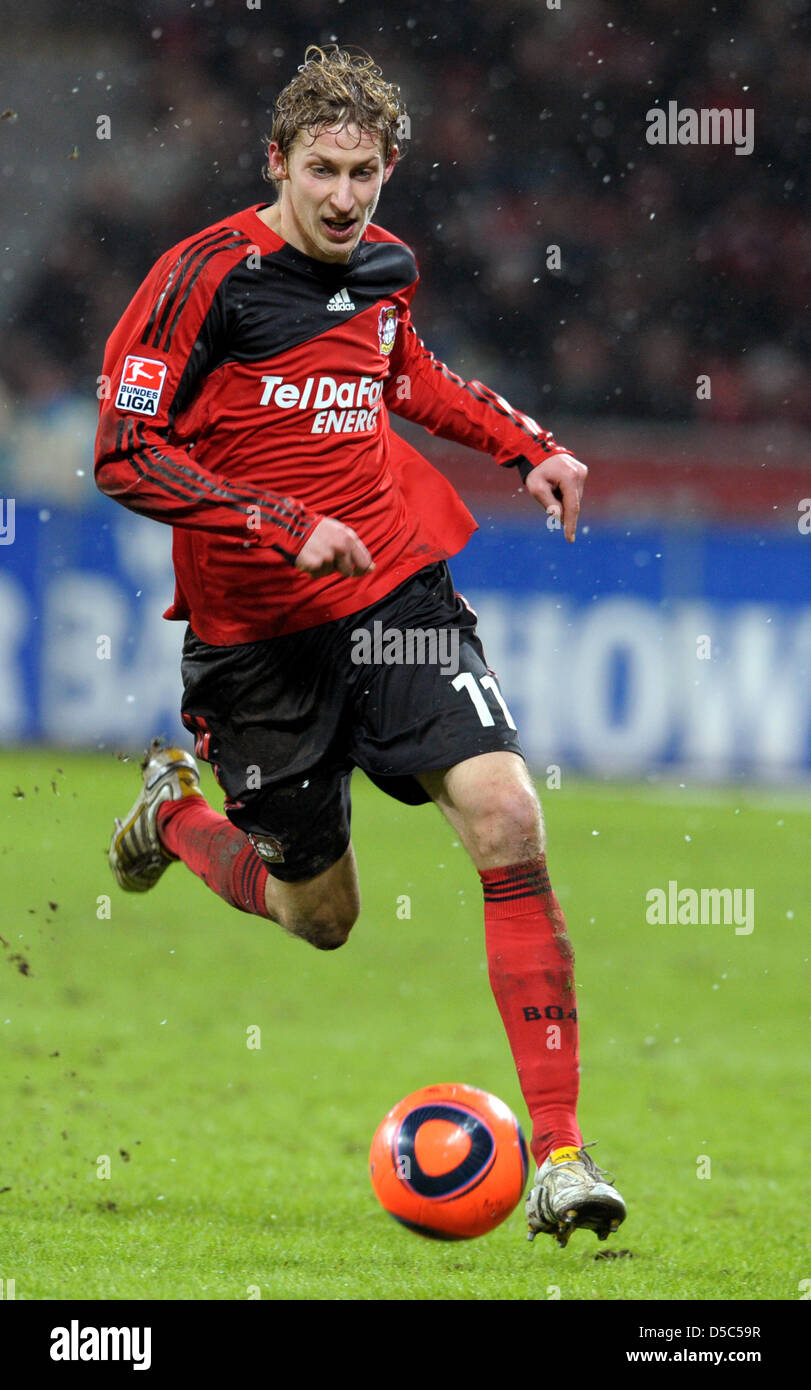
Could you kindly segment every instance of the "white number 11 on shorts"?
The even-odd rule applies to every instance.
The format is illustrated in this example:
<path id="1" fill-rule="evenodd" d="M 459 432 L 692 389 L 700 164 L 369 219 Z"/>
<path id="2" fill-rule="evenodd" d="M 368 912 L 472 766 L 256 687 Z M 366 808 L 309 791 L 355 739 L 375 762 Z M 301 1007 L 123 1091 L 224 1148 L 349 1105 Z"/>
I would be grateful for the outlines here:
<path id="1" fill-rule="evenodd" d="M 482 725 L 486 727 L 494 726 L 495 720 L 478 685 L 493 692 L 504 714 L 508 727 L 515 731 L 517 727 L 496 682 L 495 677 L 489 674 L 480 678 L 477 686 L 476 678 L 471 672 L 462 672 L 452 682 L 452 687 L 456 690 L 467 690 Z"/>

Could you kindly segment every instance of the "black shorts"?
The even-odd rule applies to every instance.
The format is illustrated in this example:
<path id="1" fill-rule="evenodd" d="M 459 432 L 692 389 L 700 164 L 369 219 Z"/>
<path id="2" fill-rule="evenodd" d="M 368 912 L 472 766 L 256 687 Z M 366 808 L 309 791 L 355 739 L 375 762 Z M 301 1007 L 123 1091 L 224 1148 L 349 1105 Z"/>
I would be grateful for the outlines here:
<path id="1" fill-rule="evenodd" d="M 414 774 L 443 769 L 482 753 L 507 750 L 522 755 L 519 738 L 476 634 L 476 615 L 454 589 L 447 563 L 425 567 L 377 603 L 347 617 L 272 639 L 226 647 L 206 645 L 188 628 L 183 649 L 183 721 L 195 735 L 195 753 L 210 763 L 226 795 L 225 809 L 230 821 L 251 835 L 271 874 L 287 882 L 311 878 L 337 861 L 348 847 L 350 832 L 350 783 L 353 767 L 360 767 L 386 793 L 412 806 L 429 800 Z"/>

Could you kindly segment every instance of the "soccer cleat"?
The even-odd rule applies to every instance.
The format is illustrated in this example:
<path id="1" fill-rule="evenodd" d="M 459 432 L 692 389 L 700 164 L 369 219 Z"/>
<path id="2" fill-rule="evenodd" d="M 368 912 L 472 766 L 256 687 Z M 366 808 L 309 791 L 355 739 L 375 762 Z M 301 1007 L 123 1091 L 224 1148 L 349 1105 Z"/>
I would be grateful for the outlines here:
<path id="1" fill-rule="evenodd" d="M 605 1178 L 610 1176 L 596 1165 L 586 1150 L 590 1145 L 579 1149 L 572 1147 L 555 1151 L 555 1159 L 550 1155 L 537 1170 L 535 1181 L 526 1202 L 529 1241 L 538 1233 L 546 1233 L 554 1236 L 563 1249 L 574 1230 L 581 1227 L 594 1230 L 601 1241 L 618 1229 L 626 1215 L 625 1203 L 616 1189 Z"/>
<path id="2" fill-rule="evenodd" d="M 166 869 L 177 857 L 164 848 L 159 838 L 157 827 L 157 810 L 162 802 L 200 795 L 198 766 L 190 754 L 177 747 L 162 747 L 158 740 L 154 740 L 147 751 L 142 765 L 143 787 L 128 815 L 123 821 L 117 818 L 109 852 L 109 863 L 118 884 L 125 891 L 144 892 L 152 888 Z"/>

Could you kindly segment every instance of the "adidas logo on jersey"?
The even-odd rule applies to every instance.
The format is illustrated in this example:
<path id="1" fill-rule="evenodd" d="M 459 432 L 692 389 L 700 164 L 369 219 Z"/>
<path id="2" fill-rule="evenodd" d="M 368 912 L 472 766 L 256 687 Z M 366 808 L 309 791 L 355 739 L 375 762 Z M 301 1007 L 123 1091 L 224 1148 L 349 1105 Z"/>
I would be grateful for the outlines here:
<path id="1" fill-rule="evenodd" d="M 330 298 L 326 306 L 327 310 L 332 312 L 343 311 L 355 311 L 356 307 L 345 287 Z"/>

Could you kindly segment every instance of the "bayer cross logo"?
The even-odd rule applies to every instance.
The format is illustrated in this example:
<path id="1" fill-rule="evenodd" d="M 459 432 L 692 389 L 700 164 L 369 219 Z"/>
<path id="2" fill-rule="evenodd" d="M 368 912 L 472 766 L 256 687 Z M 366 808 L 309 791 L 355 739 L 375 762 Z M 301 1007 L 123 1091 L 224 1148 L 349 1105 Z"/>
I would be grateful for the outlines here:
<path id="1" fill-rule="evenodd" d="M 392 352 L 396 337 L 398 318 L 398 311 L 394 306 L 384 305 L 379 311 L 378 326 L 379 342 L 381 353 L 388 355 Z"/>
<path id="2" fill-rule="evenodd" d="M 258 835 L 251 833 L 247 837 L 257 854 L 267 863 L 284 863 L 283 847 L 281 841 L 275 837 L 268 835 Z"/>

